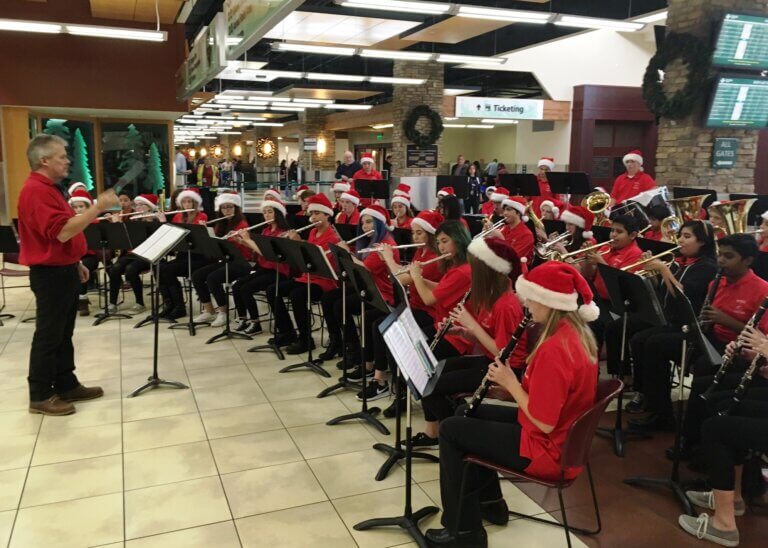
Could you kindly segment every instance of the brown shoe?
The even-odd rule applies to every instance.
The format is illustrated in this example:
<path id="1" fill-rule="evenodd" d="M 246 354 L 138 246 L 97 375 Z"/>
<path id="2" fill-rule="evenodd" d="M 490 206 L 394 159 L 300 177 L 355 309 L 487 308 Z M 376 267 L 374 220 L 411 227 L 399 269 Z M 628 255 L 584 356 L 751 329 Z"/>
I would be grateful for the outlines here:
<path id="1" fill-rule="evenodd" d="M 78 301 L 78 312 L 80 316 L 89 316 L 90 313 L 89 308 L 89 304 L 90 304 L 88 300 L 82 300 Z"/>
<path id="2" fill-rule="evenodd" d="M 86 387 L 81 384 L 77 387 L 60 395 L 62 399 L 68 402 L 90 400 L 102 397 L 104 393 L 102 387 Z"/>
<path id="3" fill-rule="evenodd" d="M 75 406 L 68 402 L 60 398 L 60 396 L 56 394 L 45 400 L 30 402 L 29 412 L 34 413 L 53 416 L 60 416 L 72 414 L 76 412 Z"/>

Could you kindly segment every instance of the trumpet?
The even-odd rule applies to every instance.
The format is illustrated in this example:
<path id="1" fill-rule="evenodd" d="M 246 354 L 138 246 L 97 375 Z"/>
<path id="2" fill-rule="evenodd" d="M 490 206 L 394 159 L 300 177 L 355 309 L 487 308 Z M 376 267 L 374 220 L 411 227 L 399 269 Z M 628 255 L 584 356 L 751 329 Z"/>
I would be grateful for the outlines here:
<path id="1" fill-rule="evenodd" d="M 544 243 L 540 243 L 536 245 L 536 253 L 540 258 L 549 259 L 554 250 L 550 249 L 553 246 L 561 243 L 567 247 L 572 241 L 572 235 L 568 232 L 564 232 L 564 233 Z"/>
<path id="2" fill-rule="evenodd" d="M 437 262 L 441 260 L 450 258 L 452 256 L 450 253 L 446 253 L 439 256 L 433 258 L 421 263 L 422 267 Z M 394 275 L 397 276 L 407 273 L 409 270 L 409 265 L 406 265 L 395 273 Z"/>
<path id="3" fill-rule="evenodd" d="M 493 224 L 490 228 L 482 231 L 476 235 L 472 238 L 473 240 L 483 238 L 493 231 L 499 229 L 505 225 L 506 221 L 502 219 Z"/>
<path id="4" fill-rule="evenodd" d="M 670 256 L 669 260 L 663 261 L 668 267 L 674 262 L 675 256 L 675 252 L 679 250 L 681 246 L 678 246 L 658 254 L 636 262 L 630 265 L 621 268 L 622 271 L 630 271 L 635 268 L 666 255 Z M 652 270 L 642 269 L 634 273 L 642 277 L 650 277 L 655 275 L 658 273 Z"/>
<path id="5" fill-rule="evenodd" d="M 415 243 L 411 244 L 406 244 L 400 245 L 390 246 L 391 249 L 404 249 L 411 248 L 422 247 L 426 246 L 426 243 Z M 369 247 L 358 251 L 360 253 L 381 252 L 382 249 L 379 247 Z"/>
<path id="6" fill-rule="evenodd" d="M 587 253 L 593 250 L 595 250 L 610 244 L 616 240 L 610 239 L 605 242 L 598 243 L 588 247 L 579 249 L 562 255 L 555 251 L 550 254 L 550 259 L 558 261 L 563 261 L 566 259 L 582 253 Z M 574 260 L 573 263 L 578 263 L 587 259 L 585 257 Z M 609 249 L 599 253 L 599 254 L 603 255 L 609 252 L 611 250 Z"/>

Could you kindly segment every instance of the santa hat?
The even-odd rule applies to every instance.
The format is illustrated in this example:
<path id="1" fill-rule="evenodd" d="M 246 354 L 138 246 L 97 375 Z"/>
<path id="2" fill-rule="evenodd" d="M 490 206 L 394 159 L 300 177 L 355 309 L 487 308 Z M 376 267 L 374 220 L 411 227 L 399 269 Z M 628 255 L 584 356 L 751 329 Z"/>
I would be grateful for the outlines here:
<path id="1" fill-rule="evenodd" d="M 444 221 L 443 216 L 438 212 L 434 210 L 422 210 L 412 221 L 411 227 L 415 225 L 421 228 L 430 234 L 435 234 L 438 228 Z"/>
<path id="2" fill-rule="evenodd" d="M 455 196 L 455 191 L 453 187 L 447 186 L 446 187 L 442 187 L 437 193 L 438 198 L 447 196 L 452 195 L 450 196 Z"/>
<path id="3" fill-rule="evenodd" d="M 175 203 L 178 209 L 182 209 L 182 203 L 184 199 L 190 199 L 194 201 L 197 205 L 199 210 L 202 210 L 202 198 L 198 189 L 194 188 L 185 189 L 177 195 Z"/>
<path id="4" fill-rule="evenodd" d="M 392 204 L 396 203 L 400 203 L 403 204 L 408 209 L 411 205 L 410 197 L 407 195 L 397 195 L 392 198 L 391 202 Z"/>
<path id="5" fill-rule="evenodd" d="M 295 199 L 301 199 L 302 194 L 306 191 L 311 189 L 306 185 L 302 185 L 298 187 L 296 192 L 293 197 Z"/>
<path id="6" fill-rule="evenodd" d="M 543 157 L 537 162 L 537 167 L 545 167 L 549 168 L 550 171 L 554 171 L 555 167 L 554 159 L 550 157 Z"/>
<path id="7" fill-rule="evenodd" d="M 497 188 L 491 196 L 490 199 L 495 202 L 502 202 L 509 197 L 509 190 L 503 187 Z"/>
<path id="8" fill-rule="evenodd" d="M 604 193 L 608 193 L 606 189 L 603 187 L 598 186 L 594 187 L 593 191 L 596 191 Z"/>
<path id="9" fill-rule="evenodd" d="M 527 208 L 527 203 L 524 198 L 518 196 L 514 196 L 509 198 L 504 199 L 502 203 L 503 207 L 510 207 L 516 210 L 522 217 L 522 222 L 528 222 L 529 218 L 527 215 L 525 215 Z"/>
<path id="10" fill-rule="evenodd" d="M 351 185 L 348 183 L 344 181 L 337 181 L 332 184 L 331 189 L 334 192 L 347 192 L 351 189 Z"/>
<path id="11" fill-rule="evenodd" d="M 134 204 L 137 205 L 141 204 L 149 207 L 154 211 L 157 207 L 158 197 L 153 194 L 142 194 L 134 198 Z"/>
<path id="12" fill-rule="evenodd" d="M 231 204 L 237 207 L 242 207 L 241 196 L 235 192 L 225 192 L 217 195 L 215 199 L 215 209 L 219 210 L 223 204 Z"/>
<path id="13" fill-rule="evenodd" d="M 388 211 L 381 206 L 376 204 L 373 204 L 363 209 L 360 213 L 360 219 L 367 215 L 382 222 L 390 230 L 392 230 L 391 219 Z"/>
<path id="14" fill-rule="evenodd" d="M 410 196 L 410 194 L 411 186 L 400 182 L 393 192 L 393 196 Z"/>
<path id="15" fill-rule="evenodd" d="M 486 194 L 487 197 L 497 191 L 497 187 L 493 185 L 491 185 L 487 187 L 485 192 Z"/>
<path id="16" fill-rule="evenodd" d="M 307 210 L 308 213 L 317 212 L 323 213 L 329 216 L 333 216 L 333 207 L 328 197 L 324 194 L 317 194 L 309 197 L 307 200 L 308 205 Z"/>
<path id="17" fill-rule="evenodd" d="M 544 206 L 548 206 L 552 209 L 555 220 L 559 219 L 560 215 L 560 208 L 551 200 L 545 200 L 540 203 L 539 210 L 543 212 Z"/>
<path id="18" fill-rule="evenodd" d="M 360 162 L 363 164 L 368 162 L 373 164 L 376 162 L 375 161 L 372 154 L 370 153 L 364 153 L 361 158 Z"/>
<path id="19" fill-rule="evenodd" d="M 86 203 L 92 206 L 93 202 L 91 195 L 83 188 L 76 188 L 71 194 L 69 201 L 70 205 L 76 202 Z"/>
<path id="20" fill-rule="evenodd" d="M 357 207 L 360 203 L 361 199 L 359 193 L 355 190 L 350 190 L 346 191 L 341 194 L 340 199 L 348 200 L 353 203 Z"/>
<path id="21" fill-rule="evenodd" d="M 768 220 L 768 210 L 761 214 L 761 218 L 764 220 Z"/>
<path id="22" fill-rule="evenodd" d="M 626 165 L 628 161 L 632 160 L 638 163 L 642 168 L 643 164 L 643 160 L 642 153 L 640 150 L 634 150 L 623 156 L 623 163 Z"/>
<path id="23" fill-rule="evenodd" d="M 477 238 L 472 241 L 468 247 L 468 252 L 481 261 L 491 269 L 502 274 L 510 275 L 514 278 L 520 275 L 521 266 L 519 257 L 510 244 L 505 240 L 501 238 Z"/>
<path id="24" fill-rule="evenodd" d="M 593 213 L 586 208 L 581 206 L 571 206 L 560 215 L 560 220 L 564 222 L 573 224 L 583 230 L 582 236 L 586 239 L 590 239 L 593 237 L 592 228 L 594 222 L 595 216 Z"/>
<path id="25" fill-rule="evenodd" d="M 261 201 L 260 209 L 263 214 L 264 208 L 270 207 L 274 210 L 280 211 L 284 218 L 287 214 L 287 210 L 285 204 L 280 200 L 275 200 L 270 199 Z"/>
<path id="26" fill-rule="evenodd" d="M 524 301 L 531 300 L 553 309 L 564 311 L 577 311 L 583 320 L 588 322 L 596 320 L 601 312 L 593 300 L 593 294 L 586 280 L 574 267 L 567 263 L 556 261 L 547 261 L 518 278 L 516 284 L 516 292 Z M 579 297 L 583 302 L 582 306 L 578 304 Z"/>
<path id="27" fill-rule="evenodd" d="M 282 201 L 282 196 L 278 190 L 274 188 L 268 188 L 264 193 L 264 200 L 269 200 L 274 199 L 280 201 Z"/>
<path id="28" fill-rule="evenodd" d="M 68 190 L 68 194 L 73 195 L 74 195 L 75 191 L 75 190 L 80 189 L 87 191 L 87 187 L 84 183 L 80 182 L 74 182 L 69 186 Z"/>

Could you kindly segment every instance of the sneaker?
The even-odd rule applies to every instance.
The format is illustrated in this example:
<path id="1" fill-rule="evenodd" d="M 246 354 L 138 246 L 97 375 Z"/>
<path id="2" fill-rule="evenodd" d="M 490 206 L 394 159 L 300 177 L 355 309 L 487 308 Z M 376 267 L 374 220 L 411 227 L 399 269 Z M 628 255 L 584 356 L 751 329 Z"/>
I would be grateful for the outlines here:
<path id="1" fill-rule="evenodd" d="M 388 383 L 385 382 L 383 385 L 376 381 L 371 383 L 366 386 L 364 395 L 362 389 L 357 395 L 357 400 L 360 401 L 366 400 L 367 401 L 372 401 L 389 396 L 390 392 Z"/>
<path id="2" fill-rule="evenodd" d="M 412 436 L 411 441 L 412 447 L 427 447 L 438 446 L 439 442 L 438 438 L 433 438 L 422 432 Z M 401 443 L 405 444 L 405 440 Z"/>
<path id="3" fill-rule="evenodd" d="M 214 319 L 211 324 L 211 327 L 224 327 L 227 321 L 227 313 L 220 312 L 216 314 Z"/>
<path id="4" fill-rule="evenodd" d="M 686 514 L 680 515 L 678 520 L 679 524 L 685 531 L 699 539 L 708 540 L 718 545 L 730 547 L 735 547 L 739 545 L 739 535 L 738 530 L 734 531 L 721 531 L 717 529 L 710 522 L 710 515 L 703 513 L 697 517 L 690 516 Z"/>
<path id="5" fill-rule="evenodd" d="M 249 327 L 242 333 L 244 333 L 250 336 L 261 334 L 263 330 L 259 321 L 251 321 Z"/>
<path id="6" fill-rule="evenodd" d="M 713 491 L 709 490 L 710 491 L 686 491 L 686 496 L 692 504 L 698 507 L 713 510 L 715 510 L 715 504 Z M 735 516 L 743 516 L 746 511 L 746 503 L 742 500 L 740 501 L 734 501 L 734 512 Z"/>
<path id="7" fill-rule="evenodd" d="M 215 314 L 203 312 L 192 319 L 196 323 L 209 323 L 209 324 L 215 320 L 217 316 Z"/>
<path id="8" fill-rule="evenodd" d="M 250 326 L 250 324 L 249 320 L 245 319 L 239 319 L 236 324 L 233 330 L 235 332 L 243 333 L 247 331 L 247 330 Z"/>
<path id="9" fill-rule="evenodd" d="M 642 413 L 646 411 L 647 406 L 644 395 L 640 392 L 636 392 L 632 400 L 628 402 L 625 406 L 625 411 L 631 414 L 635 414 Z"/>
<path id="10" fill-rule="evenodd" d="M 140 304 L 137 303 L 132 306 L 129 311 L 129 314 L 134 315 L 142 313 L 146 311 L 146 307 L 144 305 Z"/>
<path id="11" fill-rule="evenodd" d="M 118 311 L 118 306 L 115 304 L 109 304 L 107 308 L 107 312 L 110 314 L 116 314 Z"/>
<path id="12" fill-rule="evenodd" d="M 357 366 L 347 373 L 347 379 L 351 381 L 358 381 L 362 380 L 362 372 L 361 372 L 363 368 L 361 366 Z M 366 375 L 365 375 L 367 379 L 373 379 L 374 375 L 374 370 L 366 371 Z"/>

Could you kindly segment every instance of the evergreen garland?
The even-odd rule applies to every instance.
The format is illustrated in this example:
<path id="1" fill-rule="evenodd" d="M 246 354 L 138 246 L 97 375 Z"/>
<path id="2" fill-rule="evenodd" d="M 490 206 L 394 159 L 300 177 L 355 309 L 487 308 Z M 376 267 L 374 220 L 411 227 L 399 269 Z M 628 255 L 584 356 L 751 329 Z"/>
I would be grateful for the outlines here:
<path id="1" fill-rule="evenodd" d="M 432 145 L 439 139 L 444 129 L 441 117 L 437 112 L 426 105 L 418 105 L 412 109 L 403 124 L 403 128 L 407 139 L 415 144 L 420 148 Z M 421 117 L 425 117 L 429 119 L 431 127 L 429 133 L 423 133 L 417 130 L 416 126 L 418 121 Z"/>

